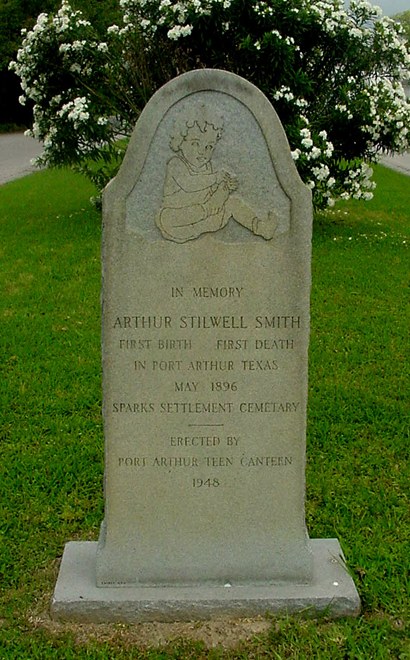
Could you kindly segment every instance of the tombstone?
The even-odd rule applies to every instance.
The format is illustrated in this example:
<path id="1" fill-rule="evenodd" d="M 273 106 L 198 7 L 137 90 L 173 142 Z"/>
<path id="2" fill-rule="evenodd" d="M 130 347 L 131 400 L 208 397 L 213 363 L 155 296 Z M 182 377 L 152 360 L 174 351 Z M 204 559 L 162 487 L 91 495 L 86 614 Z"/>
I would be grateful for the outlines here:
<path id="1" fill-rule="evenodd" d="M 106 449 L 105 466 L 105 516 L 98 543 L 67 543 L 52 605 L 54 618 L 93 621 L 189 620 L 224 615 L 248 616 L 273 611 L 325 610 L 329 616 L 357 615 L 360 600 L 345 567 L 338 539 L 309 540 L 305 523 L 305 444 L 307 396 L 312 205 L 310 192 L 298 176 L 282 126 L 269 101 L 257 88 L 236 75 L 211 69 L 189 72 L 168 83 L 154 95 L 139 118 L 119 173 L 104 192 L 103 271 L 103 407 Z"/>

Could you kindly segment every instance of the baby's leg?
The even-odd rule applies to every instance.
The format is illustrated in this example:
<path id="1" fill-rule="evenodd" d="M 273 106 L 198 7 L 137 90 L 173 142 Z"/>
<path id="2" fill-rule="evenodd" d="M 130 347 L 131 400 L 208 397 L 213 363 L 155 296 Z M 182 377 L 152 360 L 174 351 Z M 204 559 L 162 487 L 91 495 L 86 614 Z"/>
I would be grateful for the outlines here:
<path id="1" fill-rule="evenodd" d="M 225 204 L 229 198 L 230 192 L 226 185 L 224 183 L 220 183 L 214 193 L 210 194 L 204 205 L 207 211 L 208 216 L 212 216 L 222 211 Z"/>
<path id="2" fill-rule="evenodd" d="M 183 242 L 197 238 L 203 231 L 202 225 L 203 221 L 206 217 L 206 210 L 202 204 L 196 204 L 186 208 L 177 209 L 173 208 L 168 208 L 162 209 L 157 219 L 157 224 L 165 238 L 179 242 Z"/>
<path id="3" fill-rule="evenodd" d="M 231 216 L 240 224 L 256 235 L 259 235 L 268 240 L 273 238 L 277 224 L 277 222 L 272 212 L 268 212 L 265 217 L 260 217 L 256 215 L 255 211 L 239 198 L 235 196 L 229 199 L 225 206 L 225 214 L 227 217 L 227 221 Z"/>

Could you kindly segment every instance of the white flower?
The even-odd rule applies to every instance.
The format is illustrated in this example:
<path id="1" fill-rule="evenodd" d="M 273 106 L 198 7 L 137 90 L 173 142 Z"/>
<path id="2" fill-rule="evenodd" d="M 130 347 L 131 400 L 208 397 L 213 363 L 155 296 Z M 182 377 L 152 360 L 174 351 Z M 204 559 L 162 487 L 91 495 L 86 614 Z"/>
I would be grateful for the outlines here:
<path id="1" fill-rule="evenodd" d="M 74 127 L 78 128 L 79 124 L 88 120 L 90 116 L 88 109 L 88 103 L 86 97 L 77 97 L 72 101 L 70 101 L 64 104 L 61 109 L 57 112 L 57 116 L 62 117 L 66 116 L 68 120 L 73 122 Z"/>
<path id="2" fill-rule="evenodd" d="M 351 36 L 361 38 L 363 37 L 363 32 L 359 28 L 353 27 L 349 30 Z"/>
<path id="3" fill-rule="evenodd" d="M 181 37 L 184 37 L 190 35 L 192 31 L 192 25 L 187 25 L 183 26 L 177 25 L 170 29 L 167 33 L 168 38 L 172 40 L 177 40 Z"/>
<path id="4" fill-rule="evenodd" d="M 75 40 L 72 45 L 72 48 L 76 50 L 82 50 L 86 45 L 88 43 L 84 40 Z"/>
<path id="5" fill-rule="evenodd" d="M 71 44 L 67 43 L 61 43 L 59 47 L 59 52 L 63 54 L 70 51 L 71 49 Z"/>
<path id="6" fill-rule="evenodd" d="M 329 170 L 328 166 L 324 164 L 322 164 L 318 167 L 314 167 L 313 166 L 312 171 L 318 181 L 323 181 L 328 178 L 330 173 Z"/>

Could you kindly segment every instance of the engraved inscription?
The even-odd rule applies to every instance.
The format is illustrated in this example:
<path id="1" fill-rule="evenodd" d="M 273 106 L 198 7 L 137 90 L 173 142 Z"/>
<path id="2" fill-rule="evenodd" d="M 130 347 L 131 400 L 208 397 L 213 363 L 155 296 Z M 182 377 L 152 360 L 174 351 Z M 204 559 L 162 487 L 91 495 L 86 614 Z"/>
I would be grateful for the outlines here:
<path id="1" fill-rule="evenodd" d="M 149 377 L 169 390 L 169 399 L 126 400 L 112 401 L 112 413 L 144 417 L 148 414 L 178 419 L 178 428 L 167 437 L 152 439 L 152 452 L 143 456 L 119 456 L 118 468 L 181 470 L 200 471 L 192 480 L 192 486 L 202 491 L 226 484 L 224 476 L 232 469 L 273 468 L 287 469 L 294 463 L 291 456 L 254 455 L 249 452 L 250 439 L 239 433 L 238 420 L 245 417 L 259 418 L 274 415 L 279 419 L 299 413 L 301 401 L 278 397 L 273 399 L 249 397 L 248 379 L 265 379 L 267 392 L 278 379 L 278 374 L 287 369 L 287 358 L 298 345 L 298 334 L 304 324 L 301 315 L 271 313 L 248 316 L 244 314 L 219 313 L 175 315 L 171 313 L 155 314 L 144 310 L 140 313 L 116 315 L 111 326 L 121 334 L 117 345 L 122 353 L 137 357 L 129 361 L 144 392 L 144 382 Z M 238 301 L 245 297 L 252 297 L 244 286 L 233 284 L 207 286 L 195 283 L 190 286 L 174 286 L 169 289 L 169 299 L 188 296 L 199 306 L 205 301 L 217 304 L 224 300 Z M 195 347 L 199 344 L 204 345 L 205 334 L 209 352 L 206 356 L 199 355 Z M 231 448 L 234 453 L 228 456 L 216 454 L 223 447 Z M 178 455 L 167 455 L 166 447 L 189 453 Z M 180 334 L 169 337 L 163 333 L 177 328 Z M 218 470 L 219 476 L 206 474 L 207 469 Z M 211 433 L 217 429 L 229 435 Z M 250 330 L 259 332 L 256 338 L 251 335 Z"/>
<path id="2" fill-rule="evenodd" d="M 255 329 L 301 329 L 301 316 L 281 315 L 264 316 L 258 315 L 253 319 L 249 319 L 244 315 L 182 315 L 177 320 L 168 315 L 164 316 L 148 315 L 126 315 L 115 317 L 113 324 L 113 329 L 157 330 L 171 329 L 176 325 L 181 329 L 199 330 L 204 329 L 221 329 L 225 330 L 254 328 Z M 137 344 L 121 344 L 121 348 L 137 348 Z M 138 347 L 147 348 L 146 344 L 138 345 Z M 228 344 L 225 348 L 234 348 Z M 150 341 L 145 339 L 140 341 Z"/>

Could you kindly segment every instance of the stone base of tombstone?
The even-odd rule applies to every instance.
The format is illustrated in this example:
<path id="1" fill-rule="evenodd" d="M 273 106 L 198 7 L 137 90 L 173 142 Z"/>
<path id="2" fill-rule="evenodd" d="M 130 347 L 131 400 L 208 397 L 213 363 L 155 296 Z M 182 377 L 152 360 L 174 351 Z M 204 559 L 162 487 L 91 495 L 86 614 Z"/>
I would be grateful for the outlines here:
<path id="1" fill-rule="evenodd" d="M 70 542 L 66 545 L 51 607 L 51 615 L 55 620 L 88 623 L 174 621 L 207 620 L 219 617 L 250 617 L 269 613 L 284 614 L 302 613 L 306 616 L 324 615 L 333 618 L 358 615 L 360 610 L 360 600 L 353 581 L 346 569 L 341 548 L 337 539 L 309 540 L 313 556 L 313 580 L 308 584 L 283 583 L 273 584 L 209 585 L 205 584 L 186 587 L 96 587 L 96 562 L 97 542 Z"/>

